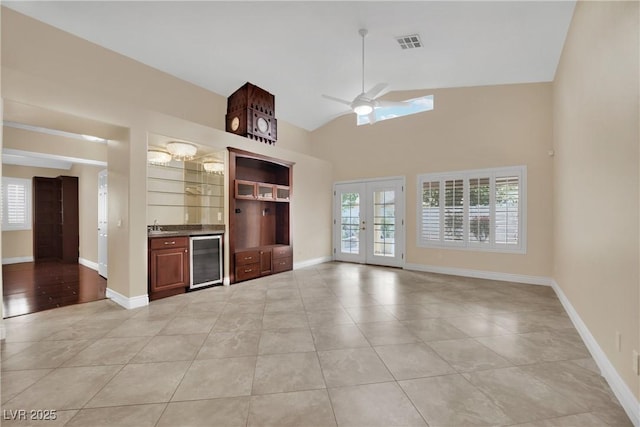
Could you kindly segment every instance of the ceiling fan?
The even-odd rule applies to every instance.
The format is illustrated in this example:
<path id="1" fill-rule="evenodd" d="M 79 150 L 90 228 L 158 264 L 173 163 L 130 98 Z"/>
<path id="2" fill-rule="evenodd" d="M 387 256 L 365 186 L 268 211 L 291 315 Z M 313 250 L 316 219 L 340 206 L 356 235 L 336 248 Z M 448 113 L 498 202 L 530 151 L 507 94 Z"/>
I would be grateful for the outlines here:
<path id="1" fill-rule="evenodd" d="M 379 108 L 398 107 L 405 107 L 410 106 L 406 103 L 402 102 L 386 101 L 375 98 L 389 85 L 385 83 L 380 83 L 374 86 L 365 92 L 364 87 L 365 55 L 365 38 L 368 33 L 368 29 L 360 29 L 359 33 L 362 38 L 362 92 L 351 101 L 323 94 L 322 96 L 327 99 L 347 105 L 352 109 L 350 110 L 360 116 L 368 116 L 368 123 L 373 124 L 376 120 L 375 110 Z"/>

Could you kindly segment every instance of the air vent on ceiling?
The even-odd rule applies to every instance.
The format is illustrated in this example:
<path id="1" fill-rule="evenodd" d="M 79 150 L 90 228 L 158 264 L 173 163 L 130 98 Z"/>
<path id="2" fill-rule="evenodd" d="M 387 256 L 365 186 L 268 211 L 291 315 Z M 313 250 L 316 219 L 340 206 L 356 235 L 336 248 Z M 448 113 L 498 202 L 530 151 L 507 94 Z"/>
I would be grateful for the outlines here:
<path id="1" fill-rule="evenodd" d="M 418 48 L 422 47 L 422 43 L 418 34 L 411 34 L 413 35 L 408 35 L 396 37 L 396 39 L 402 49 L 411 49 Z"/>

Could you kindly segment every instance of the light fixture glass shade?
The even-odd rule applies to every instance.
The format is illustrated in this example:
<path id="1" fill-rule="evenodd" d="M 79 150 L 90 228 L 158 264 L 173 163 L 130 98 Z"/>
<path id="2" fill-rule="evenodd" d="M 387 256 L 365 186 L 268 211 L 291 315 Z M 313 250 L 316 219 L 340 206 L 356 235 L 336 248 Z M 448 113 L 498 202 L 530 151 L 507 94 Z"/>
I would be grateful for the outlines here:
<path id="1" fill-rule="evenodd" d="M 353 107 L 353 111 L 358 115 L 366 115 L 370 114 L 373 110 L 373 108 L 371 105 L 364 103 L 360 104 Z"/>
<path id="2" fill-rule="evenodd" d="M 204 162 L 203 165 L 204 170 L 208 173 L 220 174 L 220 175 L 224 173 L 224 164 L 219 162 Z"/>
<path id="3" fill-rule="evenodd" d="M 147 153 L 147 159 L 149 163 L 154 164 L 166 164 L 170 162 L 172 158 L 170 154 L 164 151 L 154 149 L 150 149 Z"/>
<path id="4" fill-rule="evenodd" d="M 197 147 L 190 143 L 182 142 L 178 141 L 174 141 L 169 143 L 165 146 L 174 159 L 179 160 L 189 160 L 193 158 L 197 152 Z"/>

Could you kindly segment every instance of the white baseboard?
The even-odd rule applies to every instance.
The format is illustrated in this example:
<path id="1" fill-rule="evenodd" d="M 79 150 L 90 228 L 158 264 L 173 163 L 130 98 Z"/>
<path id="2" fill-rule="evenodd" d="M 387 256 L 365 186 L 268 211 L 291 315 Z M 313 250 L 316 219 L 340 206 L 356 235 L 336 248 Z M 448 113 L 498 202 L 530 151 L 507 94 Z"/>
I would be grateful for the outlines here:
<path id="1" fill-rule="evenodd" d="M 98 271 L 98 263 L 79 257 L 78 262 L 79 264 L 87 267 L 92 269 L 96 271 Z"/>
<path id="2" fill-rule="evenodd" d="M 106 288 L 106 297 L 112 300 L 123 307 L 127 309 L 132 309 L 141 307 L 149 305 L 149 299 L 147 294 L 129 298 L 109 288 Z"/>
<path id="3" fill-rule="evenodd" d="M 321 257 L 307 260 L 295 263 L 294 262 L 293 268 L 294 270 L 312 266 L 315 265 L 327 262 L 332 261 L 333 258 L 330 256 L 326 256 L 328 257 Z"/>
<path id="4" fill-rule="evenodd" d="M 28 257 L 18 257 L 6 258 L 2 258 L 2 264 L 4 265 L 8 264 L 12 264 L 28 262 L 33 262 L 35 257 L 31 256 L 26 256 Z"/>
<path id="5" fill-rule="evenodd" d="M 228 276 L 223 278 L 223 285 L 226 286 L 230 286 L 231 282 L 230 284 L 230 278 Z"/>
<path id="6" fill-rule="evenodd" d="M 638 401 L 632 391 L 620 376 L 581 318 L 555 280 L 552 280 L 552 287 L 592 356 L 599 368 L 602 375 L 606 380 L 635 427 L 640 427 L 640 401 Z"/>
<path id="7" fill-rule="evenodd" d="M 420 264 L 406 263 L 404 269 L 416 271 L 436 273 L 442 274 L 485 279 L 492 280 L 513 282 L 527 284 L 550 286 L 552 285 L 552 280 L 550 277 L 525 275 L 477 270 L 435 266 Z"/>

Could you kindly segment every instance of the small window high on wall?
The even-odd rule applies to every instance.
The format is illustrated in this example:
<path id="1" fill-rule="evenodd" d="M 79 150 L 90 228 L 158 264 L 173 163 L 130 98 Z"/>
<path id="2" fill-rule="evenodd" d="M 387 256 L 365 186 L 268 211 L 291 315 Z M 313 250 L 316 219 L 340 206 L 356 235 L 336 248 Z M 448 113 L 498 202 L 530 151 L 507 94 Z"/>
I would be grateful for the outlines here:
<path id="1" fill-rule="evenodd" d="M 28 230 L 32 228 L 31 205 L 31 180 L 18 178 L 6 177 L 2 177 L 2 224 L 3 230 Z"/>
<path id="2" fill-rule="evenodd" d="M 526 166 L 418 175 L 418 246 L 522 253 L 526 253 Z"/>

